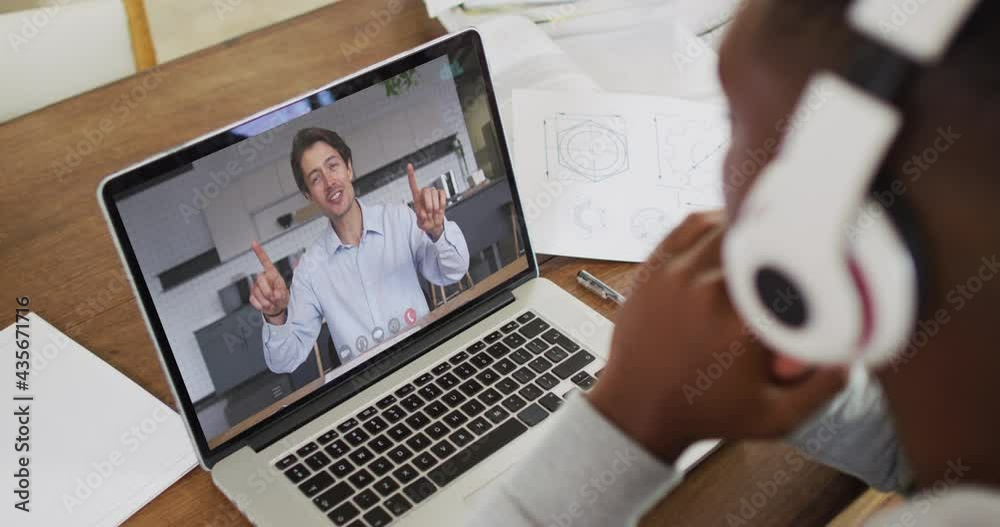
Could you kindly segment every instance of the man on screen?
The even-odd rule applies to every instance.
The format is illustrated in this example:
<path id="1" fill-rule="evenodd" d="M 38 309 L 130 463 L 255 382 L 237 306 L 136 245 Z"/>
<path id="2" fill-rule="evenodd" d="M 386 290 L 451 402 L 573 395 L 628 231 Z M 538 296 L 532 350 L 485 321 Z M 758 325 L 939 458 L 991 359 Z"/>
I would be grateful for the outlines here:
<path id="1" fill-rule="evenodd" d="M 413 165 L 406 166 L 414 209 L 402 204 L 364 206 L 355 198 L 351 150 L 337 133 L 320 127 L 300 130 L 293 140 L 290 162 L 295 180 L 302 193 L 322 210 L 331 225 L 309 248 L 295 271 L 290 290 L 258 241 L 251 244 L 263 268 L 252 286 L 250 302 L 265 318 L 262 334 L 266 364 L 276 373 L 292 372 L 308 358 L 324 320 L 327 324 L 342 360 L 366 352 L 430 311 L 418 280 L 418 273 L 431 283 L 444 286 L 458 282 L 468 271 L 469 254 L 465 238 L 457 223 L 445 219 L 446 197 L 442 190 L 418 187 Z"/>

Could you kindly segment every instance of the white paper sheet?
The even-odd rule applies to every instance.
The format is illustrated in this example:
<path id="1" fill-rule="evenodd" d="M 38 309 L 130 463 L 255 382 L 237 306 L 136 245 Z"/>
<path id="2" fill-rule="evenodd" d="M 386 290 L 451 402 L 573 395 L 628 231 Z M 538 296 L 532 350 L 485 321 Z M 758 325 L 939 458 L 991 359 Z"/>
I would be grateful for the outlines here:
<path id="1" fill-rule="evenodd" d="M 0 378 L 4 379 L 3 392 L 7 401 L 0 429 L 5 447 L 2 459 L 7 489 L 15 484 L 16 460 L 26 452 L 15 452 L 14 445 L 19 425 L 12 415 L 19 406 L 30 405 L 28 424 L 29 436 L 30 512 L 26 513 L 14 508 L 14 503 L 21 500 L 8 489 L 0 521 L 1 526 L 117 526 L 195 466 L 197 460 L 183 423 L 175 412 L 132 381 L 35 314 L 30 314 L 27 329 L 31 357 L 27 391 L 17 391 L 15 385 L 15 329 L 13 325 L 0 332 Z M 33 396 L 33 401 L 14 401 L 12 396 Z"/>
<path id="2" fill-rule="evenodd" d="M 514 149 L 517 181 L 534 249 L 539 253 L 621 261 L 643 261 L 660 240 L 690 212 L 723 206 L 722 164 L 729 145 L 729 126 L 725 107 L 664 97 L 614 94 L 589 94 L 519 90 L 514 92 Z"/>

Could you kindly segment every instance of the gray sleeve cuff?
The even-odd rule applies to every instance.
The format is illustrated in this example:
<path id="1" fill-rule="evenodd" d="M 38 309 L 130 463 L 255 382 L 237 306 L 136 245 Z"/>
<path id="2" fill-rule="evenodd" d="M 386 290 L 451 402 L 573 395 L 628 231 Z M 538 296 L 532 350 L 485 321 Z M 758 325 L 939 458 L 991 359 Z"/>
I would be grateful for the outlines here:
<path id="1" fill-rule="evenodd" d="M 619 525 L 634 525 L 642 515 L 681 480 L 681 474 L 670 466 L 662 463 L 609 422 L 582 396 L 574 396 L 558 411 L 550 417 L 539 443 L 509 472 L 502 485 L 485 498 L 476 521 L 499 526 L 508 518 L 490 517 L 496 511 L 518 511 L 537 525 L 556 525 L 571 524 L 576 527 Z"/>

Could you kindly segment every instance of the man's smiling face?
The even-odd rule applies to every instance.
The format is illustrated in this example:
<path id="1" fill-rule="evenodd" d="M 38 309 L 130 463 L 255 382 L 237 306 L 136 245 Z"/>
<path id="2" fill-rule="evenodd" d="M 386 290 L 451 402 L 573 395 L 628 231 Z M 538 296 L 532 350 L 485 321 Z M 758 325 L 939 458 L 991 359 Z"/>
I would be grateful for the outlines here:
<path id="1" fill-rule="evenodd" d="M 321 208 L 330 219 L 335 220 L 345 215 L 354 206 L 355 194 L 352 183 L 353 177 L 353 168 L 350 162 L 346 162 L 338 151 L 325 142 L 320 141 L 307 148 L 303 153 L 300 163 L 305 183 L 307 187 L 309 199 Z"/>

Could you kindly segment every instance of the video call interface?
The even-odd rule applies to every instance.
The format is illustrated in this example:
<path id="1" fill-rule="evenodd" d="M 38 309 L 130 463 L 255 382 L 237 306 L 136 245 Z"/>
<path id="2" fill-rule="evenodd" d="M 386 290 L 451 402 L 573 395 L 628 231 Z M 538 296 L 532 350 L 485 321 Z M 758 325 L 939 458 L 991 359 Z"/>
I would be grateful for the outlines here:
<path id="1" fill-rule="evenodd" d="M 348 380 L 350 371 L 527 267 L 517 215 L 478 57 L 472 48 L 443 56 L 339 99 L 326 90 L 229 130 L 231 145 L 126 195 L 116 196 L 116 205 L 206 439 L 213 448 L 329 382 Z"/>

